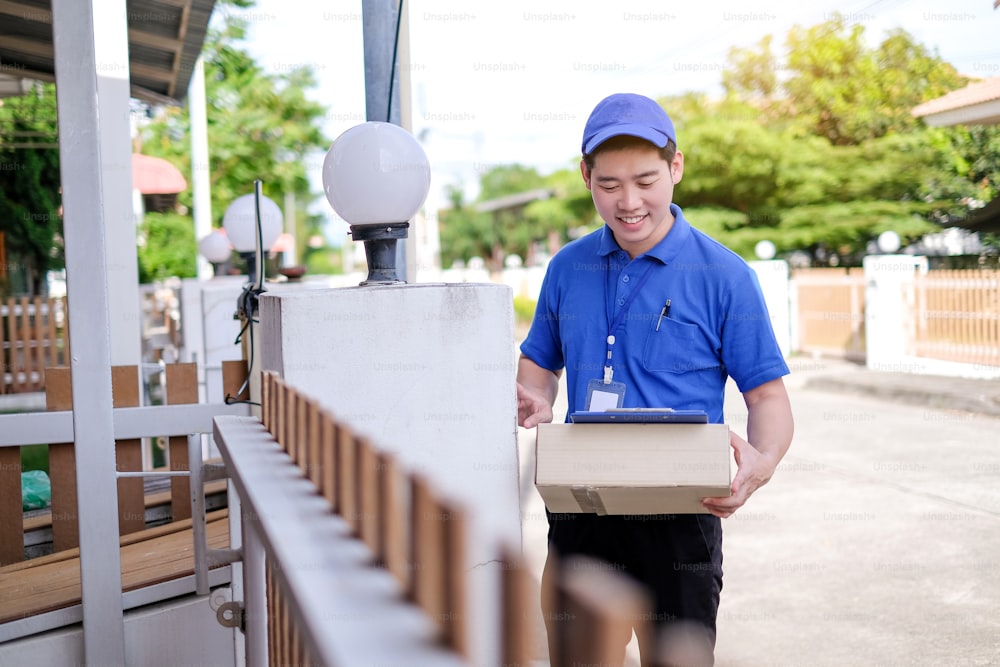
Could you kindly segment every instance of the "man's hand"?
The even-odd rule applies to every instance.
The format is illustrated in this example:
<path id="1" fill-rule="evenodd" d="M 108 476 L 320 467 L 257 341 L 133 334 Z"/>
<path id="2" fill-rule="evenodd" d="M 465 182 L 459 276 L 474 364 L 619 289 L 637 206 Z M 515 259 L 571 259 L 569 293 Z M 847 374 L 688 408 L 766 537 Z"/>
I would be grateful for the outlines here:
<path id="1" fill-rule="evenodd" d="M 737 473 L 731 485 L 731 496 L 719 498 L 705 498 L 702 503 L 710 513 L 721 518 L 727 518 L 746 503 L 752 493 L 769 481 L 775 470 L 777 464 L 768 456 L 760 452 L 734 432 L 730 431 L 730 441 L 737 465 Z"/>
<path id="2" fill-rule="evenodd" d="M 518 415 L 518 424 L 525 428 L 533 428 L 540 423 L 550 423 L 553 418 L 551 403 L 539 393 L 530 390 L 518 382 L 517 387 Z"/>
<path id="3" fill-rule="evenodd" d="M 526 357 L 522 355 L 518 363 L 517 382 L 518 424 L 525 428 L 533 428 L 540 423 L 552 422 L 553 417 L 552 406 L 558 390 L 559 372 L 553 372 L 542 368 Z"/>
<path id="4" fill-rule="evenodd" d="M 727 498 L 705 498 L 703 504 L 709 512 L 722 518 L 729 517 L 744 504 L 755 491 L 768 482 L 790 446 L 794 430 L 790 404 L 782 379 L 778 378 L 743 393 L 748 410 L 747 431 L 749 442 L 730 431 L 730 443 L 733 449 L 738 470 L 731 487 L 731 496 Z"/>

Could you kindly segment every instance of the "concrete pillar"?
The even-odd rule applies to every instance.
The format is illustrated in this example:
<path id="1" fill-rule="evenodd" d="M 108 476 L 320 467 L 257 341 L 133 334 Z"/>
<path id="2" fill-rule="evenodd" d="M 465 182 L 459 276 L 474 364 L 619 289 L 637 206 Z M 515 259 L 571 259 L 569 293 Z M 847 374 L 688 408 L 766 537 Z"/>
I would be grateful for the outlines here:
<path id="1" fill-rule="evenodd" d="M 769 314 L 776 339 L 783 355 L 788 358 L 791 348 L 791 320 L 789 286 L 789 270 L 788 263 L 783 260 L 761 260 L 748 262 L 757 275 Z"/>
<path id="2" fill-rule="evenodd" d="M 907 301 L 917 270 L 927 271 L 927 258 L 908 255 L 871 255 L 865 257 L 863 262 L 866 287 L 865 322 L 866 344 L 866 364 L 869 369 L 886 371 L 905 372 L 913 369 L 912 363 L 908 361 L 911 336 L 909 330 L 913 318 Z"/>
<path id="3" fill-rule="evenodd" d="M 94 44 L 97 69 L 97 100 L 100 129 L 101 162 L 104 175 L 102 185 L 105 214 L 109 303 L 112 365 L 140 364 L 142 326 L 138 287 L 137 239 L 132 190 L 130 95 L 127 12 L 125 0 L 105 0 L 101 5 L 101 17 L 94 25 Z"/>
<path id="4" fill-rule="evenodd" d="M 498 664 L 500 659 L 495 630 L 496 614 L 474 611 L 499 609 L 497 550 L 503 542 L 520 549 L 519 483 L 516 432 L 515 358 L 511 291 L 507 286 L 487 284 L 424 284 L 303 291 L 261 296 L 262 369 L 278 371 L 289 384 L 320 402 L 323 407 L 381 448 L 396 453 L 404 469 L 422 472 L 439 492 L 465 506 L 469 519 L 468 557 L 471 664 Z"/>

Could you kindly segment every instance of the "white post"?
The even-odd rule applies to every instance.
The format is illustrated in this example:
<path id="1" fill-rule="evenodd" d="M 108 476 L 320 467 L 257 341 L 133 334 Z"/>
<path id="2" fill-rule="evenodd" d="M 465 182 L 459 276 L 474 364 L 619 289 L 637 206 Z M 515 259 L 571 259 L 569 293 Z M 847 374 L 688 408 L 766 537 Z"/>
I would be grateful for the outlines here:
<path id="1" fill-rule="evenodd" d="M 262 541 L 257 529 L 257 519 L 244 509 L 242 514 L 243 564 L 243 578 L 246 666 L 251 667 L 264 667 L 267 663 L 268 655 L 265 553 Z"/>
<path id="2" fill-rule="evenodd" d="M 132 365 L 141 363 L 141 345 L 142 325 L 138 287 L 137 237 L 133 203 L 129 65 L 127 9 L 125 0 L 105 0 L 100 5 L 100 20 L 94 23 L 94 43 L 97 72 L 98 120 L 100 127 L 101 164 L 104 175 L 102 185 L 105 214 L 109 303 L 110 307 L 112 365 Z"/>
<path id="3" fill-rule="evenodd" d="M 282 252 L 281 267 L 290 267 L 298 264 L 296 217 L 296 201 L 294 192 L 287 190 L 284 194 L 284 232 L 290 236 L 290 245 L 286 250 Z"/>
<path id="4" fill-rule="evenodd" d="M 910 339 L 907 330 L 912 317 L 906 302 L 906 289 L 913 284 L 915 274 L 918 269 L 926 270 L 926 258 L 907 255 L 871 255 L 865 257 L 863 262 L 866 287 L 865 321 L 866 341 L 866 364 L 869 369 L 898 372 L 906 372 L 914 370 L 912 362 L 907 362 Z"/>
<path id="5" fill-rule="evenodd" d="M 757 276 L 769 314 L 773 330 L 781 352 L 786 358 L 790 355 L 791 319 L 789 291 L 789 270 L 788 263 L 783 260 L 758 260 L 749 262 Z"/>
<path id="6" fill-rule="evenodd" d="M 188 89 L 188 100 L 191 131 L 191 175 L 193 202 L 193 212 L 196 241 L 211 233 L 212 223 L 210 174 L 204 69 L 203 59 L 199 57 L 196 63 Z M 198 254 L 198 277 L 203 280 L 211 278 L 214 272 L 208 261 Z"/>
<path id="7" fill-rule="evenodd" d="M 58 112 L 60 161 L 70 329 L 73 410 L 80 545 L 80 564 L 85 665 L 124 665 L 125 655 L 118 522 L 111 375 L 113 333 L 122 333 L 109 322 L 115 315 L 109 296 L 109 283 L 122 280 L 120 275 L 109 270 L 108 232 L 125 218 L 133 229 L 129 154 L 127 170 L 104 170 L 102 140 L 105 114 L 112 117 L 109 124 L 115 130 L 115 109 L 101 100 L 112 86 L 100 84 L 99 65 L 110 61 L 98 59 L 99 41 L 125 43 L 125 4 L 122 0 L 114 24 L 119 30 L 104 31 L 98 40 L 95 13 L 110 14 L 103 0 L 54 0 L 52 6 L 54 57 Z M 106 180 L 125 179 L 124 203 L 105 209 Z M 129 283 L 137 309 L 136 279 Z M 128 107 L 127 102 L 116 109 L 122 119 Z M 135 263 L 134 230 L 131 260 Z"/>

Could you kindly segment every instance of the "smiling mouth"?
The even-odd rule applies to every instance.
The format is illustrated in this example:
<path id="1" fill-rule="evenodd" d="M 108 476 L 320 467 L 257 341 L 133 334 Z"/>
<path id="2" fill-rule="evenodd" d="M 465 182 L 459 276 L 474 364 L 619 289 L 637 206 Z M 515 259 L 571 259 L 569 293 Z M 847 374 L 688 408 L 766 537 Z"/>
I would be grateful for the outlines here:
<path id="1" fill-rule="evenodd" d="M 627 225 L 636 225 L 643 221 L 646 217 L 645 213 L 644 215 L 638 216 L 618 216 L 618 220 L 622 222 Z"/>

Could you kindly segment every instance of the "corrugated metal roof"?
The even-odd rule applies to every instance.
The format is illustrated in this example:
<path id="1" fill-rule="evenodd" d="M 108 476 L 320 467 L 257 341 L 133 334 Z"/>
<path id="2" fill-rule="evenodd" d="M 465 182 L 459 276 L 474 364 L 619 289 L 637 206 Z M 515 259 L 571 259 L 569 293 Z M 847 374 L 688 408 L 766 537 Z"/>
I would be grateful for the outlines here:
<path id="1" fill-rule="evenodd" d="M 154 102 L 180 102 L 185 98 L 195 63 L 201 51 L 215 0 L 126 0 L 130 72 L 132 96 Z M 52 40 L 52 23 L 51 0 L 0 0 L 0 74 L 50 81 L 54 80 L 54 56 Z"/>

